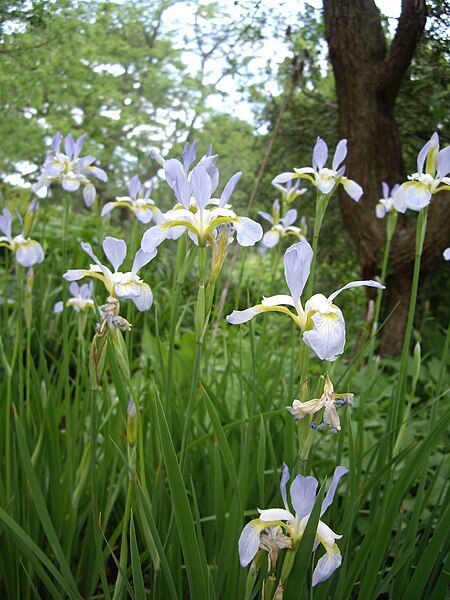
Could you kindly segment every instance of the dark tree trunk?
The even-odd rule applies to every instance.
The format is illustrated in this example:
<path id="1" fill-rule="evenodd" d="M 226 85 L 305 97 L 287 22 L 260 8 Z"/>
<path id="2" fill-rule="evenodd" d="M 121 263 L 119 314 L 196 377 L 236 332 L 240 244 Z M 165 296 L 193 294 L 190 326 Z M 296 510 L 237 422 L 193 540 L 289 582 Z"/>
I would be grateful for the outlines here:
<path id="1" fill-rule="evenodd" d="M 378 10 L 373 0 L 324 0 L 325 31 L 336 83 L 339 119 L 339 135 L 349 140 L 349 154 L 346 163 L 346 174 L 364 188 L 364 196 L 358 205 L 342 193 L 340 200 L 343 221 L 355 244 L 361 265 L 363 279 L 372 277 L 378 272 L 385 241 L 385 222 L 376 218 L 374 208 L 380 196 L 382 180 L 391 185 L 405 180 L 400 139 L 394 108 L 401 83 L 410 64 L 424 28 L 426 17 L 425 0 L 402 0 L 402 11 L 395 36 L 388 49 Z M 384 328 L 380 349 L 383 354 L 393 354 L 399 350 L 406 321 L 415 250 L 415 229 L 413 219 L 402 217 L 399 221 L 392 246 L 387 298 L 388 311 L 394 310 L 389 326 Z M 441 257 L 450 235 L 450 224 L 444 202 L 433 201 L 429 211 L 429 222 L 422 269 L 422 277 L 431 271 Z"/>

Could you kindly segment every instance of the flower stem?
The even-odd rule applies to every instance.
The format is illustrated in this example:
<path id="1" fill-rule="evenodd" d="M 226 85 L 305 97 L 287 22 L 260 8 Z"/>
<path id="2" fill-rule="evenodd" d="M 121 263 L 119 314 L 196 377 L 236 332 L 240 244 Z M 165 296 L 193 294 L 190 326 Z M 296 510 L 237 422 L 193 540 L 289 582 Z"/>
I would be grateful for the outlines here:
<path id="1" fill-rule="evenodd" d="M 409 354 L 415 314 L 420 273 L 420 267 L 427 223 L 427 207 L 419 211 L 416 233 L 416 247 L 413 277 L 408 316 L 403 346 L 398 380 L 393 408 L 393 422 L 391 426 L 396 429 L 401 413 L 401 402 L 405 395 L 408 366 Z"/>
<path id="2" fill-rule="evenodd" d="M 331 194 L 328 195 L 318 194 L 316 202 L 316 211 L 314 225 L 312 247 L 313 253 L 313 257 L 311 265 L 310 274 L 307 282 L 305 294 L 307 298 L 310 298 L 313 292 L 314 287 L 316 266 L 318 242 L 323 220 Z"/>

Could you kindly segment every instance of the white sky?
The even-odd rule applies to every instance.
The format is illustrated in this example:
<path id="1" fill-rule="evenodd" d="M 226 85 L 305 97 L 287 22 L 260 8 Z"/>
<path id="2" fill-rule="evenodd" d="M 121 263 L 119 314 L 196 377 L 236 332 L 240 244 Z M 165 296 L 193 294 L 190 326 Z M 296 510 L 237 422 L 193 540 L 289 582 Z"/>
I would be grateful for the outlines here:
<path id="1" fill-rule="evenodd" d="M 166 28 L 179 33 L 178 47 L 185 47 L 185 39 L 186 31 L 193 26 L 197 1 L 192 2 L 181 2 L 168 9 L 164 14 L 164 21 Z M 219 83 L 218 90 L 227 93 L 226 111 L 252 124 L 255 123 L 252 107 L 245 96 L 238 91 L 238 83 L 230 76 L 225 78 Z M 280 40 L 272 39 L 266 41 L 261 49 L 259 56 L 252 61 L 252 68 L 255 73 L 258 68 L 263 68 L 269 59 L 272 69 L 275 74 L 279 66 L 288 55 L 285 44 Z M 317 9 L 322 9 L 322 0 L 285 0 L 279 4 L 279 9 L 286 18 L 301 12 L 301 5 L 307 4 Z M 391 19 L 390 25 L 393 32 L 396 26 L 396 21 L 401 11 L 401 0 L 374 0 L 383 14 Z M 210 61 L 209 74 L 206 78 L 207 84 L 216 80 L 225 66 L 225 62 L 218 59 Z M 221 94 L 211 96 L 208 100 L 208 105 L 213 109 L 220 112 L 224 112 L 224 101 Z M 242 13 L 240 8 L 235 6 L 233 0 L 224 0 L 225 7 L 229 2 L 229 15 L 236 19 L 240 18 Z M 265 83 L 265 90 L 268 95 L 278 95 L 280 91 L 276 82 Z M 198 69 L 199 59 L 190 53 L 186 53 L 186 60 L 188 64 L 192 64 L 192 71 Z M 274 0 L 262 0 L 261 5 L 270 7 Z M 257 75 L 252 82 L 250 78 L 245 81 L 249 85 L 258 81 Z M 326 50 L 324 45 L 324 55 Z"/>

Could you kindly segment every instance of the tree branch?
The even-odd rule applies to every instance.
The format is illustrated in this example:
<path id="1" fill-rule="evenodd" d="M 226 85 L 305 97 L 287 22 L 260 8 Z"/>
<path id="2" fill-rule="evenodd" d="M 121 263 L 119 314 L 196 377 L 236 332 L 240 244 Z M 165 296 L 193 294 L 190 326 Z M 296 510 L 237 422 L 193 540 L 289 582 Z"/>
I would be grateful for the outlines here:
<path id="1" fill-rule="evenodd" d="M 404 76 L 411 63 L 413 57 L 426 23 L 427 11 L 425 0 L 402 0 L 402 8 L 396 32 L 390 47 L 381 66 L 378 79 L 378 87 L 384 94 L 390 96 L 393 101 L 398 94 Z"/>

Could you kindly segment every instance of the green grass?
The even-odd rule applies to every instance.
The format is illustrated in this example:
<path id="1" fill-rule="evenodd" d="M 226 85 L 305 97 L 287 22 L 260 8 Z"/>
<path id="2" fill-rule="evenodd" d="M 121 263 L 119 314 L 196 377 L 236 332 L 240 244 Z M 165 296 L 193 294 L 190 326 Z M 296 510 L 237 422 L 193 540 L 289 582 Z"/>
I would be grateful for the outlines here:
<path id="1" fill-rule="evenodd" d="M 44 244 L 47 260 L 36 268 L 31 302 L 23 296 L 24 273 L 6 253 L 1 255 L 0 415 L 2 472 L 0 483 L 0 590 L 2 598 L 99 598 L 210 599 L 259 598 L 262 581 L 267 577 L 266 560 L 250 574 L 238 564 L 237 540 L 245 523 L 257 516 L 257 507 L 280 506 L 279 477 L 283 460 L 295 471 L 297 456 L 297 426 L 284 408 L 299 396 L 299 333 L 284 315 L 264 315 L 241 327 L 230 327 L 222 317 L 216 328 L 217 300 L 227 276 L 227 262 L 217 284 L 216 297 L 203 347 L 197 386 L 195 316 L 197 278 L 195 264 L 180 276 L 187 247 L 168 240 L 142 274 L 154 292 L 155 304 L 148 314 L 126 309 L 134 330 L 124 334 L 131 377 L 108 346 L 104 374 L 97 390 L 91 390 L 90 345 L 95 332 L 95 317 L 91 314 L 83 321 L 75 312 L 67 312 L 67 333 L 61 316 L 53 315 L 53 304 L 62 297 L 63 250 L 60 236 L 62 211 L 44 205 L 32 235 Z M 350 332 L 345 355 L 331 367 L 336 390 L 355 393 L 354 407 L 340 410 L 342 431 L 335 436 L 328 431 L 316 431 L 305 469 L 322 482 L 330 478 L 337 463 L 349 467 L 325 520 L 342 538 L 339 543 L 344 563 L 329 580 L 311 589 L 312 564 L 322 553 L 311 554 L 314 521 L 302 540 L 286 585 L 285 598 L 409 598 L 444 599 L 449 580 L 448 547 L 449 491 L 445 444 L 449 422 L 448 399 L 448 342 L 423 357 L 417 385 L 413 385 L 414 367 L 411 351 L 402 362 L 386 358 L 367 364 L 370 324 L 364 323 L 363 291 L 355 291 L 341 303 Z M 281 259 L 242 249 L 232 272 L 225 314 L 270 294 L 284 291 Z M 95 215 L 71 212 L 69 230 L 69 267 L 74 268 L 89 264 L 77 242 L 89 239 L 95 250 L 105 232 L 129 237 L 131 226 L 98 228 Z M 127 404 L 134 394 L 140 407 L 138 444 L 132 448 L 127 443 Z M 311 397 L 328 365 L 309 355 Z M 331 292 L 332 288 L 318 267 L 315 289 Z M 362 328 L 367 343 L 355 353 L 354 342 Z M 95 301 L 102 305 L 107 293 L 96 283 Z M 404 424 L 400 446 L 393 452 L 394 443 Z M 411 412 L 405 412 L 412 393 Z M 278 576 L 284 555 L 280 552 Z"/>

